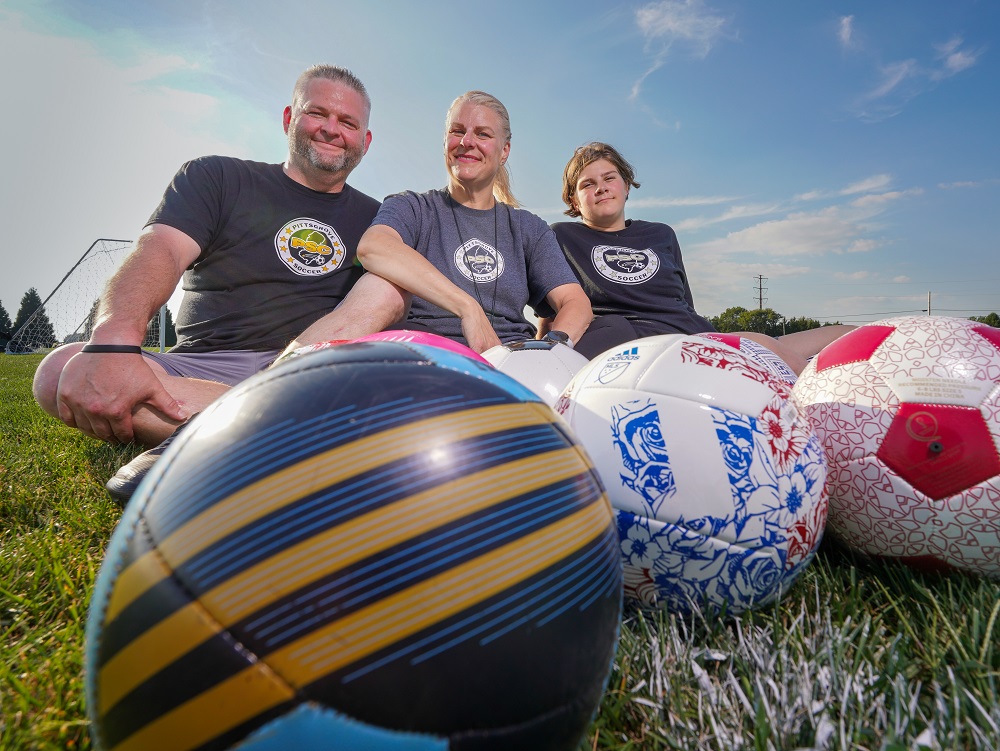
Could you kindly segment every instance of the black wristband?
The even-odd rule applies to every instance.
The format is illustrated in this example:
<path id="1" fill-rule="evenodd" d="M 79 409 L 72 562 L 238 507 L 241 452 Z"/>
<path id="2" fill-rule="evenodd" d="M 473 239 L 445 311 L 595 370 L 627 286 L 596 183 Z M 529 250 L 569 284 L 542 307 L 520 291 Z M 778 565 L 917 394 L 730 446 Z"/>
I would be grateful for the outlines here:
<path id="1" fill-rule="evenodd" d="M 82 348 L 81 352 L 86 353 L 113 353 L 142 354 L 142 348 L 136 345 L 94 344 L 87 344 Z"/>

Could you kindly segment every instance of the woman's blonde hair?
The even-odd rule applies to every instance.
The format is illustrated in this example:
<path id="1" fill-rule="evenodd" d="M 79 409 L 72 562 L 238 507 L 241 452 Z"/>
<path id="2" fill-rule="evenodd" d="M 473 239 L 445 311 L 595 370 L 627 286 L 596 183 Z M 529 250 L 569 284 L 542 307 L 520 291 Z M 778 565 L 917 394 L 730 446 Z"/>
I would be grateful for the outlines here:
<path id="1" fill-rule="evenodd" d="M 592 142 L 577 148 L 564 169 L 562 192 L 562 199 L 569 208 L 563 213 L 572 217 L 577 217 L 581 215 L 573 200 L 578 180 L 581 173 L 587 166 L 604 158 L 613 164 L 626 184 L 639 189 L 640 185 L 635 179 L 635 172 L 632 166 L 614 147 L 602 142 Z"/>
<path id="2" fill-rule="evenodd" d="M 508 111 L 500 100 L 486 92 L 474 90 L 465 93 L 455 99 L 449 108 L 446 118 L 445 138 L 451 122 L 452 113 L 458 108 L 465 104 L 484 106 L 492 110 L 499 117 L 505 143 L 509 143 L 512 136 Z M 506 164 L 502 164 L 493 184 L 493 194 L 496 200 L 515 208 L 520 206 L 512 191 L 510 172 Z"/>

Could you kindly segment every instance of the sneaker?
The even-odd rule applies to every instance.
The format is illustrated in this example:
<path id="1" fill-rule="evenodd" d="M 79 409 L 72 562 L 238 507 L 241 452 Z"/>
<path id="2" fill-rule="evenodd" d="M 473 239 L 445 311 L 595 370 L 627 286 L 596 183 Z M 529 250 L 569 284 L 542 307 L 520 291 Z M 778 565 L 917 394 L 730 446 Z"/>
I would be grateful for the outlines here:
<path id="1" fill-rule="evenodd" d="M 105 486 L 112 499 L 124 506 L 134 493 L 151 468 L 175 438 L 190 421 L 190 419 L 179 425 L 175 431 L 162 442 L 156 446 L 138 455 L 129 462 L 121 467 L 107 482 Z"/>

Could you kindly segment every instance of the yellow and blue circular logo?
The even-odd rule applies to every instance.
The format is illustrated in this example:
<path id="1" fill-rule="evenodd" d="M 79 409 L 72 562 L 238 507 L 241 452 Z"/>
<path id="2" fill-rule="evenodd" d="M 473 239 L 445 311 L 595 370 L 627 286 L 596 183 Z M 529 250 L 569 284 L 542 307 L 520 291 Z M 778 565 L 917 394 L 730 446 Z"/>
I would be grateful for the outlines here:
<path id="1" fill-rule="evenodd" d="M 275 237 L 275 246 L 279 257 L 290 270 L 299 275 L 306 276 L 320 276 L 333 272 L 342 266 L 347 254 L 347 250 L 336 231 L 330 225 L 308 218 L 299 218 L 285 224 Z"/>

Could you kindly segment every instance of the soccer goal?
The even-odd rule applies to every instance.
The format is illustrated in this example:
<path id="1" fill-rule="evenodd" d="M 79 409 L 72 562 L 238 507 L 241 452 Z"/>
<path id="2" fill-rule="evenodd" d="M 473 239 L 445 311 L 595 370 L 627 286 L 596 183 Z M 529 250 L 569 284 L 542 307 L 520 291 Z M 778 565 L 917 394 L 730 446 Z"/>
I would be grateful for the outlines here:
<path id="1" fill-rule="evenodd" d="M 132 249 L 133 241 L 101 238 L 94 242 L 32 314 L 13 334 L 4 351 L 8 354 L 21 354 L 37 352 L 66 343 L 89 340 L 94 326 L 99 297 L 108 281 Z M 165 348 L 167 310 L 165 305 L 149 324 L 143 346 Z"/>

